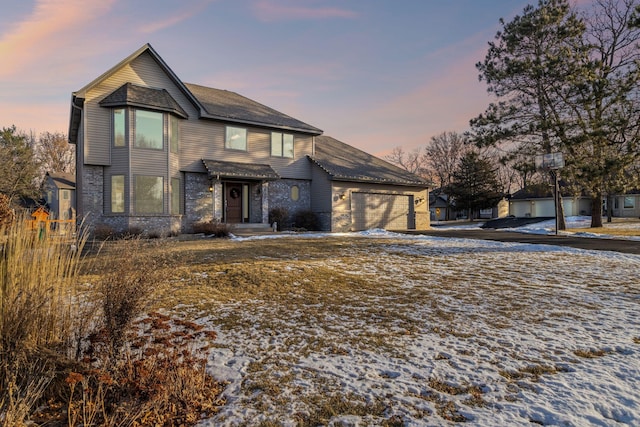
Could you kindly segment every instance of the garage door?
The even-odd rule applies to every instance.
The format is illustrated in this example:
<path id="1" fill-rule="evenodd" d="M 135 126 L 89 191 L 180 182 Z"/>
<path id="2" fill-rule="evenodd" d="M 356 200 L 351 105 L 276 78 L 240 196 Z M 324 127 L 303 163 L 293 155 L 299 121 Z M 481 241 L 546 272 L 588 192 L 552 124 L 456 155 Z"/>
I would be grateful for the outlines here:
<path id="1" fill-rule="evenodd" d="M 398 230 L 411 229 L 415 228 L 414 212 L 413 207 L 413 196 L 389 194 L 353 192 L 352 195 L 352 214 L 353 228 L 355 231 L 364 230 L 375 228 L 381 228 L 391 230 Z"/>

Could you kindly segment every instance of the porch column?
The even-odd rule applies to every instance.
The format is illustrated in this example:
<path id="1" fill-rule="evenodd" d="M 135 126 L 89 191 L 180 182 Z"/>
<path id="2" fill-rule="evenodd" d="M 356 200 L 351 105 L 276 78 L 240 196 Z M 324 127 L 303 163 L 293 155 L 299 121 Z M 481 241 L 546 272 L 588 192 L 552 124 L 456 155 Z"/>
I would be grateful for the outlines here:
<path id="1" fill-rule="evenodd" d="M 261 193 L 262 197 L 261 201 L 262 207 L 262 223 L 268 224 L 269 220 L 269 201 L 268 203 L 269 197 L 269 188 L 268 181 L 262 181 L 261 186 Z"/>

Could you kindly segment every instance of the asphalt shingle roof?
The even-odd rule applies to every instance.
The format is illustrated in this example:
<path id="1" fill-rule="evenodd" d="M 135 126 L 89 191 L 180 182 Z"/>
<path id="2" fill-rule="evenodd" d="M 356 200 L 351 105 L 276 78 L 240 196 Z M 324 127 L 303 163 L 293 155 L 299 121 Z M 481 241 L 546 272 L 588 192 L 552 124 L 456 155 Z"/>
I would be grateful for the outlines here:
<path id="1" fill-rule="evenodd" d="M 178 103 L 165 89 L 157 89 L 140 86 L 130 83 L 126 83 L 101 100 L 99 104 L 104 107 L 130 106 L 143 107 L 169 112 L 186 119 L 188 116 L 184 109 Z"/>
<path id="2" fill-rule="evenodd" d="M 209 118 L 213 118 L 285 129 L 295 130 L 317 135 L 323 132 L 319 129 L 243 96 L 231 91 L 216 89 L 194 84 L 185 83 L 185 85 L 205 110 Z"/>
<path id="3" fill-rule="evenodd" d="M 315 141 L 315 155 L 308 157 L 321 168 L 330 175 L 333 180 L 412 186 L 429 187 L 430 183 L 416 175 L 381 159 L 328 136 L 316 136 Z"/>
<path id="4" fill-rule="evenodd" d="M 47 174 L 52 180 L 54 184 L 57 188 L 64 189 L 75 189 L 76 185 L 75 174 L 63 173 L 52 172 Z"/>
<path id="5" fill-rule="evenodd" d="M 275 180 L 280 178 L 276 171 L 272 169 L 270 165 L 222 161 L 203 159 L 203 162 L 209 174 L 209 178 L 243 179 Z"/>

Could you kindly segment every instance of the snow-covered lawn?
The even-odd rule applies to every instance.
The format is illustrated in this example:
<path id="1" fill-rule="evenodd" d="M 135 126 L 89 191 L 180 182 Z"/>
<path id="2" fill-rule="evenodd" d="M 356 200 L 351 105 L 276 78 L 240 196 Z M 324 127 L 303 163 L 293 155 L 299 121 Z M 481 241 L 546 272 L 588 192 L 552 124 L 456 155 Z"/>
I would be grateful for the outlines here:
<path id="1" fill-rule="evenodd" d="M 538 245 L 404 235 L 375 231 L 340 235 L 311 234 L 273 237 L 289 249 L 256 256 L 254 266 L 246 261 L 224 263 L 224 250 L 218 250 L 209 263 L 204 251 L 200 266 L 182 274 L 179 285 L 201 289 L 204 304 L 185 303 L 177 309 L 217 329 L 220 336 L 210 358 L 209 371 L 216 379 L 229 381 L 225 394 L 227 403 L 215 418 L 202 422 L 201 426 L 288 425 L 376 426 L 381 425 L 436 426 L 461 421 L 484 426 L 542 425 L 577 426 L 640 425 L 640 256 Z M 230 243 L 238 248 L 256 243 L 256 238 L 238 238 Z M 227 289 L 237 280 L 237 294 Z M 227 288 L 216 288 L 224 277 Z"/>

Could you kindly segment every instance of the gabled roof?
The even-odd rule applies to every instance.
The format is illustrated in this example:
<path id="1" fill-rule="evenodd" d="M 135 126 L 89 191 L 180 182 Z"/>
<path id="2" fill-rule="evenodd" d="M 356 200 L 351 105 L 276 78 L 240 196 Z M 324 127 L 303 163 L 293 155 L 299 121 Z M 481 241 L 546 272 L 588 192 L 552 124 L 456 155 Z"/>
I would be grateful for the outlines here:
<path id="1" fill-rule="evenodd" d="M 183 118 L 188 118 L 187 113 L 169 93 L 166 89 L 157 89 L 136 85 L 131 83 L 127 83 L 114 91 L 99 102 L 99 105 L 106 107 L 117 107 L 124 106 L 145 107 L 171 113 Z"/>
<path id="2" fill-rule="evenodd" d="M 68 137 L 70 143 L 77 143 L 78 131 L 81 120 L 81 111 L 87 91 L 99 84 L 113 75 L 126 65 L 145 53 L 148 53 L 156 62 L 173 82 L 197 108 L 201 109 L 201 106 L 184 84 L 151 46 L 147 43 L 101 75 L 79 90 L 72 93 L 71 108 Z"/>
<path id="3" fill-rule="evenodd" d="M 315 154 L 307 157 L 327 173 L 332 180 L 369 183 L 414 186 L 425 188 L 430 186 L 429 182 L 410 172 L 328 136 L 316 136 L 315 141 Z"/>
<path id="4" fill-rule="evenodd" d="M 209 178 L 214 179 L 243 179 L 266 180 L 275 180 L 280 178 L 276 171 L 272 169 L 270 165 L 222 161 L 203 159 L 203 162 L 208 172 Z"/>
<path id="5" fill-rule="evenodd" d="M 257 102 L 231 91 L 216 89 L 194 84 L 184 83 L 203 107 L 202 116 L 208 118 L 261 126 L 266 126 L 297 131 L 318 135 L 323 132 L 319 129 Z"/>
<path id="6" fill-rule="evenodd" d="M 75 189 L 76 185 L 75 174 L 52 172 L 47 172 L 47 176 L 51 177 L 51 180 L 56 187 L 60 189 Z"/>

